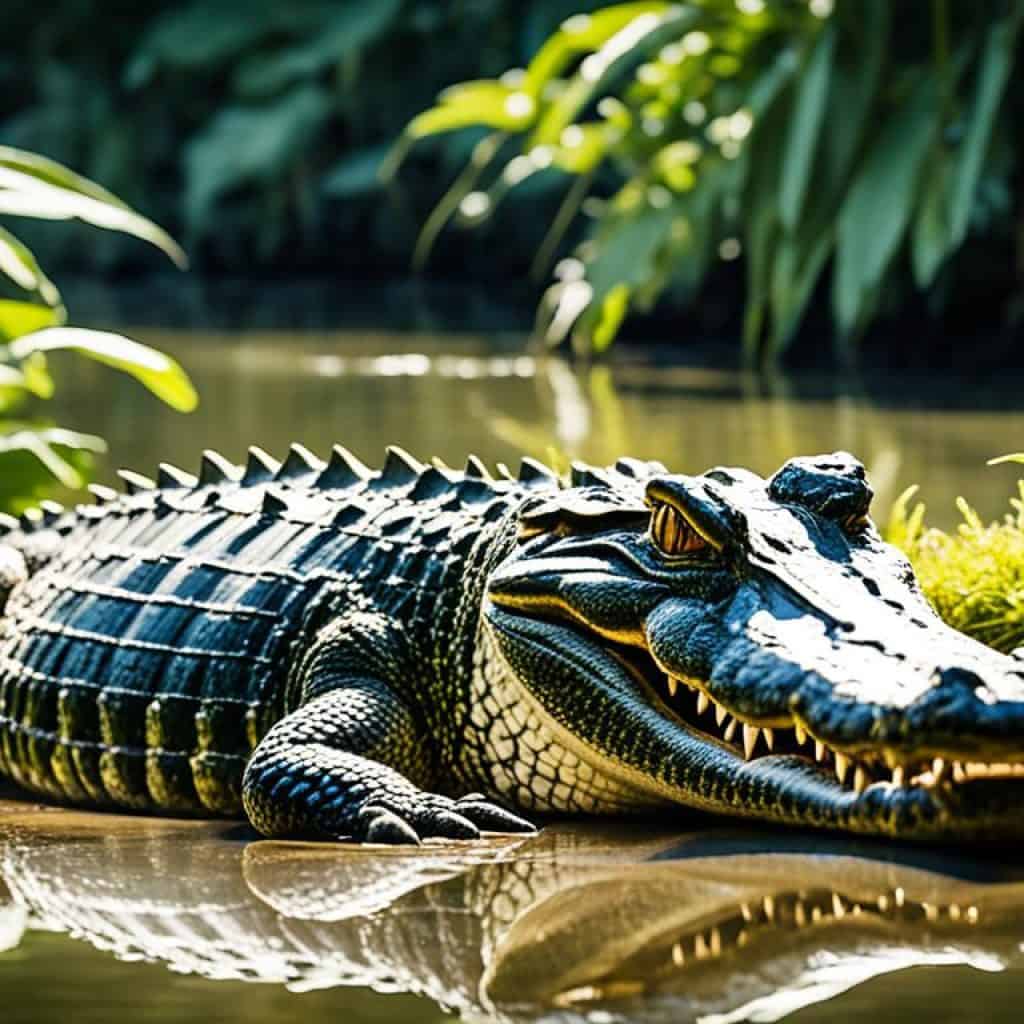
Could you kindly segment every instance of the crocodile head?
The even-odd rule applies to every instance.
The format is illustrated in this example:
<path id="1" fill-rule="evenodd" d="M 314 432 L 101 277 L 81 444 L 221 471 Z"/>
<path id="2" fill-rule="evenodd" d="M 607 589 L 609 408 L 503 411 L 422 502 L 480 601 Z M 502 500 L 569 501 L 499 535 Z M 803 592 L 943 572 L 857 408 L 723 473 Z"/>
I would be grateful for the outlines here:
<path id="1" fill-rule="evenodd" d="M 716 468 L 696 477 L 668 474 L 660 466 L 624 460 L 608 471 L 578 470 L 570 487 L 525 501 L 520 513 L 520 542 L 490 577 L 483 615 L 507 669 L 525 700 L 560 740 L 595 770 L 636 794 L 636 802 L 668 801 L 771 821 L 922 838 L 994 838 L 1024 835 L 1024 663 L 993 651 L 946 626 L 926 602 L 904 555 L 882 541 L 868 515 L 871 493 L 862 464 L 846 453 L 789 460 L 769 481 L 742 469 Z"/>

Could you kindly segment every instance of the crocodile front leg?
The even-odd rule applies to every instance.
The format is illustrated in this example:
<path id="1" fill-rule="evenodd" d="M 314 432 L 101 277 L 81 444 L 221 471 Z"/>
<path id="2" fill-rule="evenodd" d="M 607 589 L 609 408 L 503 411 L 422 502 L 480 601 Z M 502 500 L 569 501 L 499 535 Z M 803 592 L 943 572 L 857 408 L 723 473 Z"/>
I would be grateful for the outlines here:
<path id="1" fill-rule="evenodd" d="M 408 708 L 386 684 L 374 678 L 347 679 L 345 683 L 317 697 L 276 724 L 257 747 L 246 770 L 243 785 L 243 805 L 252 825 L 267 836 L 304 835 L 388 843 L 417 843 L 424 838 L 477 839 L 481 829 L 508 832 L 533 832 L 531 824 L 475 794 L 455 799 L 429 792 L 433 771 L 429 745 Z"/>

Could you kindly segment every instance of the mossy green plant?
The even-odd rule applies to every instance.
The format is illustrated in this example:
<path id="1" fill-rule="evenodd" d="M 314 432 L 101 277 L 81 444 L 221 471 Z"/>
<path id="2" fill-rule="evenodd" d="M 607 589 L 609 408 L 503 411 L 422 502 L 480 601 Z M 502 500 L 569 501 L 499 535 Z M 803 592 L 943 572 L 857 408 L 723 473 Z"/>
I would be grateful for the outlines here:
<path id="1" fill-rule="evenodd" d="M 914 500 L 918 487 L 910 487 L 895 501 L 886 531 L 887 539 L 908 554 L 926 596 L 946 623 L 1004 653 L 1024 645 L 1024 480 L 1019 480 L 1017 497 L 1010 497 L 1011 510 L 1000 520 L 986 524 L 964 497 L 956 499 L 963 520 L 951 534 L 925 524 L 925 504 Z M 991 460 L 990 464 L 1009 461 L 1024 462 L 1024 452 Z"/>

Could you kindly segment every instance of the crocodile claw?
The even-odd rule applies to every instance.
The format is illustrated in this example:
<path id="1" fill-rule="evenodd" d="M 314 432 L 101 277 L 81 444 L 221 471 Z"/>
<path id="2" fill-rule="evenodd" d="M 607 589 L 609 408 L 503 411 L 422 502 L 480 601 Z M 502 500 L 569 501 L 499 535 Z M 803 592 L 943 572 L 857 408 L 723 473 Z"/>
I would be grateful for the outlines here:
<path id="1" fill-rule="evenodd" d="M 359 813 L 359 832 L 364 842 L 401 845 L 419 845 L 420 840 L 415 830 L 398 815 L 387 809 L 376 805 L 368 805 Z"/>
<path id="2" fill-rule="evenodd" d="M 454 803 L 458 812 L 480 829 L 486 831 L 512 833 L 533 833 L 538 830 L 531 822 L 487 800 L 480 794 L 474 793 L 461 798 Z"/>
<path id="3" fill-rule="evenodd" d="M 429 822 L 425 823 L 423 831 L 431 837 L 465 840 L 471 840 L 480 838 L 479 829 L 466 817 L 452 810 L 440 810 L 432 814 Z"/>

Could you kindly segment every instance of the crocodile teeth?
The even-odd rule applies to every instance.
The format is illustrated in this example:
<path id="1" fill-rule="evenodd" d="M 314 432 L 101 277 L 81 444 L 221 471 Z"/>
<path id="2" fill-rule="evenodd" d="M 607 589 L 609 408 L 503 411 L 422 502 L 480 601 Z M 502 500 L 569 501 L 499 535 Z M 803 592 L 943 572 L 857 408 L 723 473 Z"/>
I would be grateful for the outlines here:
<path id="1" fill-rule="evenodd" d="M 735 735 L 738 726 L 738 722 L 735 718 L 731 718 L 725 728 L 724 733 L 724 738 L 727 742 L 731 742 Z"/>
<path id="2" fill-rule="evenodd" d="M 774 900 L 771 896 L 765 896 L 763 899 L 763 909 L 768 920 L 773 920 L 774 918 L 775 907 Z"/>
<path id="3" fill-rule="evenodd" d="M 832 896 L 833 914 L 838 919 L 842 919 L 846 913 L 846 907 L 842 899 L 838 893 L 833 892 Z"/>
<path id="4" fill-rule="evenodd" d="M 728 717 L 728 713 L 724 707 L 716 704 L 715 710 L 716 724 L 721 726 L 724 720 Z"/>
<path id="5" fill-rule="evenodd" d="M 892 781 L 893 785 L 900 788 L 903 787 L 905 780 L 905 771 L 904 766 L 898 765 L 892 769 Z"/>
<path id="6" fill-rule="evenodd" d="M 760 730 L 758 727 L 744 723 L 743 730 L 743 740 L 745 757 L 749 760 L 752 756 L 756 748 Z"/>
<path id="7" fill-rule="evenodd" d="M 798 723 L 794 725 L 794 731 L 797 744 L 801 746 L 805 745 L 807 741 L 807 733 L 803 726 Z"/>
<path id="8" fill-rule="evenodd" d="M 864 791 L 868 784 L 868 778 L 863 768 L 858 767 L 855 772 L 854 777 L 854 789 L 858 794 Z"/>
<path id="9" fill-rule="evenodd" d="M 670 697 L 674 698 L 678 688 L 678 681 L 671 676 L 666 676 L 667 686 Z"/>
<path id="10" fill-rule="evenodd" d="M 721 955 L 722 949 L 722 943 L 720 931 L 717 927 L 712 927 L 710 934 L 710 945 L 711 953 L 715 956 Z"/>
<path id="11" fill-rule="evenodd" d="M 681 944 L 679 943 L 674 943 L 671 953 L 673 962 L 676 966 L 683 966 L 685 963 L 685 953 Z"/>
<path id="12" fill-rule="evenodd" d="M 850 763 L 847 757 L 837 752 L 835 756 L 835 769 L 838 780 L 841 784 L 844 783 L 849 769 Z"/>
<path id="13" fill-rule="evenodd" d="M 826 746 L 820 741 L 815 740 L 815 757 L 817 761 L 824 761 L 826 754 Z"/>
<path id="14" fill-rule="evenodd" d="M 762 729 L 766 744 L 770 752 L 774 749 L 774 730 L 766 727 Z"/>
<path id="15" fill-rule="evenodd" d="M 697 696 L 697 714 L 704 714 L 710 706 L 710 698 L 702 691 L 698 691 Z"/>
<path id="16" fill-rule="evenodd" d="M 935 783 L 940 783 L 944 781 L 947 770 L 947 762 L 941 758 L 935 758 L 932 763 L 932 771 Z"/>
<path id="17" fill-rule="evenodd" d="M 708 958 L 711 954 L 709 949 L 702 934 L 698 934 L 694 940 L 695 954 L 698 960 L 702 960 Z"/>

